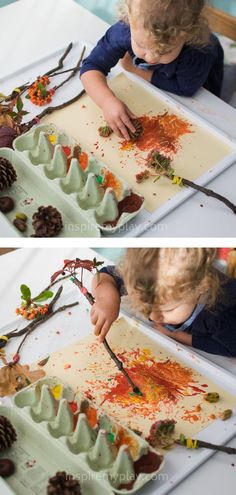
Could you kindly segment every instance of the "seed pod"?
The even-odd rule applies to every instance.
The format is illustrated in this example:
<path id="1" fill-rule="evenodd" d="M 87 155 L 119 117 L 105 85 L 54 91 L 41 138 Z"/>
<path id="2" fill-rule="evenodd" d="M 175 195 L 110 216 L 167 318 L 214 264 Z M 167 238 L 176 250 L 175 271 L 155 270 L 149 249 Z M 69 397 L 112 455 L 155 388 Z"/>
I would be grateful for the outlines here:
<path id="1" fill-rule="evenodd" d="M 15 216 L 16 218 L 24 221 L 27 221 L 28 218 L 26 214 L 19 212 L 17 212 Z"/>
<path id="2" fill-rule="evenodd" d="M 216 392 L 210 392 L 206 394 L 205 393 L 204 399 L 208 402 L 213 403 L 218 402 L 220 397 L 218 393 Z"/>
<path id="3" fill-rule="evenodd" d="M 0 211 L 5 214 L 8 213 L 14 209 L 14 203 L 13 199 L 7 196 L 2 196 L 0 199 Z"/>
<path id="4" fill-rule="evenodd" d="M 227 409 L 225 410 L 221 413 L 220 413 L 219 417 L 224 421 L 228 419 L 232 416 L 233 413 L 231 409 Z"/>
<path id="5" fill-rule="evenodd" d="M 26 231 L 27 227 L 27 226 L 26 222 L 20 219 L 16 218 L 13 222 L 14 226 L 21 232 L 22 232 L 22 233 Z"/>

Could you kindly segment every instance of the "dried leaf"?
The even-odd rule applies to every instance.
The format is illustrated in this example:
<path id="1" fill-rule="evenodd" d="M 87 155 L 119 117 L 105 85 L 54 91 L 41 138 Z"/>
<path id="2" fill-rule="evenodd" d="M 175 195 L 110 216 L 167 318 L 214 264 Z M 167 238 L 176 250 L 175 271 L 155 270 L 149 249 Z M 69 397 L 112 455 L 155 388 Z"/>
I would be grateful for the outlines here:
<path id="1" fill-rule="evenodd" d="M 19 364 L 12 364 L 12 363 L 5 366 L 0 369 L 0 397 L 2 397 L 13 394 L 32 383 L 36 381 L 45 376 L 45 372 L 42 370 L 30 371 L 30 367 L 26 365 L 22 366 Z"/>

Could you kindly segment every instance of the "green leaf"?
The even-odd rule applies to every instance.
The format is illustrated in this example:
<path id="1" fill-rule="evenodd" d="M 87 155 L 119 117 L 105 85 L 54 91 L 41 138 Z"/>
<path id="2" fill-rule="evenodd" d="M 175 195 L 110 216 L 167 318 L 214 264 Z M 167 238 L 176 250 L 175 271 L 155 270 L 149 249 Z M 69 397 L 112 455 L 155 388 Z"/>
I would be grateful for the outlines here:
<path id="1" fill-rule="evenodd" d="M 30 95 L 28 94 L 24 97 L 29 100 L 30 99 Z"/>
<path id="2" fill-rule="evenodd" d="M 160 180 L 161 176 L 159 174 L 158 176 L 156 176 L 155 180 L 154 178 L 154 183 Z"/>
<path id="3" fill-rule="evenodd" d="M 31 292 L 29 287 L 23 284 L 20 286 L 21 294 L 21 298 L 26 301 L 29 301 L 31 297 Z"/>
<path id="4" fill-rule="evenodd" d="M 21 97 L 19 96 L 17 99 L 16 107 L 17 107 L 18 112 L 21 112 L 23 108 L 23 102 Z"/>
<path id="5" fill-rule="evenodd" d="M 41 83 L 39 81 L 38 85 L 38 89 L 42 90 L 41 91 L 45 90 L 45 86 Z"/>
<path id="6" fill-rule="evenodd" d="M 39 302 L 45 301 L 50 298 L 53 297 L 53 292 L 48 290 L 46 291 L 45 291 L 40 294 L 31 300 Z"/>

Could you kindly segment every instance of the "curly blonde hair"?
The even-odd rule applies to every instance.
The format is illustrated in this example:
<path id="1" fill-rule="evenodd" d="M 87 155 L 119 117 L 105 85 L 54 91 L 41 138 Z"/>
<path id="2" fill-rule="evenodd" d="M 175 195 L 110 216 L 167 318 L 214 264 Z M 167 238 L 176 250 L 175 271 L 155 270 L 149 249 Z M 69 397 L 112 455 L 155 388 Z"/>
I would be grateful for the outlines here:
<path id="1" fill-rule="evenodd" d="M 141 23 L 143 28 L 149 32 L 153 36 L 156 41 L 159 53 L 164 52 L 173 45 L 182 37 L 187 45 L 198 47 L 202 47 L 208 44 L 210 39 L 210 31 L 207 19 L 204 15 L 205 0 L 122 0 L 119 6 L 119 15 L 120 19 L 129 24 Z"/>
<path id="2" fill-rule="evenodd" d="M 134 308 L 142 313 L 146 316 L 150 315 L 153 310 L 160 312 L 160 306 L 170 302 L 182 302 L 191 299 L 197 302 L 204 296 L 204 301 L 208 307 L 213 306 L 220 291 L 220 279 L 216 270 L 213 265 L 216 255 L 216 249 L 204 248 L 128 248 L 124 260 L 120 264 L 119 271 L 123 277 L 126 287 Z"/>

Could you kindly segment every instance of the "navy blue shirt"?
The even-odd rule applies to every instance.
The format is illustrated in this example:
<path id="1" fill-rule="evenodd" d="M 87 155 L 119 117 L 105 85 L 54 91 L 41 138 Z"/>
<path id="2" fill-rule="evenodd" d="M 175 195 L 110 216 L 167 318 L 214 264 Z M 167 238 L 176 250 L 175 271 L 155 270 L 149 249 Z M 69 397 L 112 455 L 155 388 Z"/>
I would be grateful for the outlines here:
<path id="1" fill-rule="evenodd" d="M 153 85 L 161 89 L 182 96 L 192 96 L 203 86 L 217 96 L 220 96 L 223 78 L 223 61 L 224 57 L 223 50 L 218 39 L 212 34 L 209 44 L 202 48 L 198 48 L 185 45 L 178 56 L 173 62 L 166 64 L 148 65 L 142 60 L 137 58 L 132 50 L 131 43 L 131 36 L 130 27 L 121 21 L 111 26 L 92 51 L 90 55 L 84 60 L 81 71 L 81 75 L 90 70 L 97 70 L 107 76 L 111 68 L 115 66 L 121 58 L 123 58 L 126 52 L 130 54 L 134 64 L 144 70 L 150 69 L 154 70 L 151 82 Z"/>
<path id="2" fill-rule="evenodd" d="M 236 357 L 236 279 L 229 278 L 221 274 L 222 282 L 222 293 L 219 297 L 215 305 L 210 309 L 203 306 L 202 310 L 200 311 L 187 329 L 187 333 L 192 334 L 192 346 L 209 353 L 227 356 Z M 112 275 L 116 282 L 118 290 L 121 296 L 127 294 L 122 277 L 119 274 L 114 266 L 106 266 L 99 271 Z M 175 327 L 178 329 L 179 325 Z"/>

